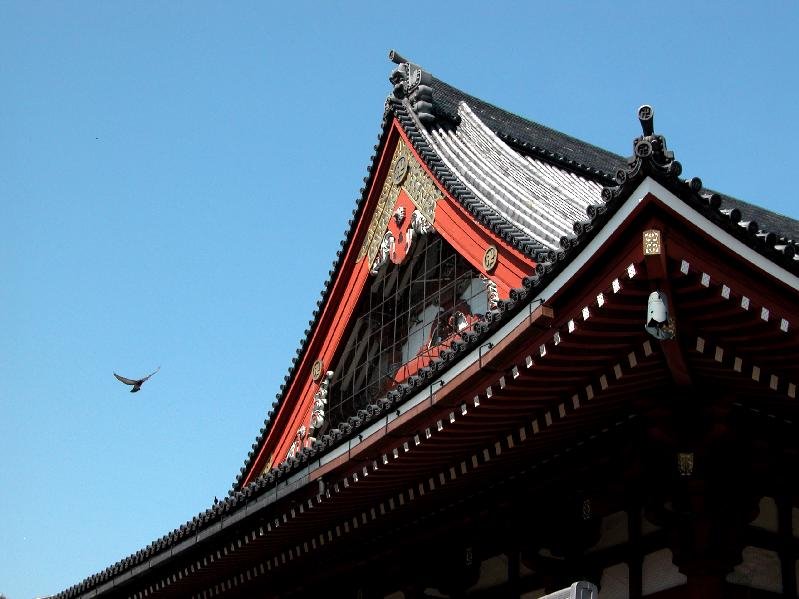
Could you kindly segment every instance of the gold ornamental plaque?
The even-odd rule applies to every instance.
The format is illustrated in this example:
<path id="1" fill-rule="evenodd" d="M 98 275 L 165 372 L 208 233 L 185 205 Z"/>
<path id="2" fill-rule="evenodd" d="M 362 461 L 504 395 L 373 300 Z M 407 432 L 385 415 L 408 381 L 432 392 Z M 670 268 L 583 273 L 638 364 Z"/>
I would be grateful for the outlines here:
<path id="1" fill-rule="evenodd" d="M 498 252 L 495 246 L 491 245 L 486 248 L 483 258 L 483 266 L 487 273 L 493 270 L 497 263 L 498 259 Z"/>
<path id="2" fill-rule="evenodd" d="M 313 364 L 311 373 L 313 381 L 317 381 L 321 376 L 323 369 L 323 364 L 321 359 L 317 359 Z"/>
<path id="3" fill-rule="evenodd" d="M 655 229 L 651 229 L 643 232 L 643 253 L 645 256 L 652 255 L 660 255 L 662 251 L 661 231 Z"/>
<path id="4" fill-rule="evenodd" d="M 399 139 L 394 151 L 388 175 L 385 179 L 377 204 L 364 241 L 357 258 L 358 262 L 366 257 L 371 265 L 377 255 L 390 219 L 394 212 L 400 192 L 404 189 L 413 204 L 431 225 L 435 222 L 436 203 L 445 197 L 433 180 L 415 158 L 411 150 L 403 141 Z"/>

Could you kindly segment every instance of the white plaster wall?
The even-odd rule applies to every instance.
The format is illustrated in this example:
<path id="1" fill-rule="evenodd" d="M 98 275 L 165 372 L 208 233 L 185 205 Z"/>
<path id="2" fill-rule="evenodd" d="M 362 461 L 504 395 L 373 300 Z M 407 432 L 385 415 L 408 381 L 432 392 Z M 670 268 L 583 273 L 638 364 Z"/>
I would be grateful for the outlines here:
<path id="1" fill-rule="evenodd" d="M 759 503 L 759 514 L 751 523 L 753 526 L 776 533 L 778 530 L 778 516 L 777 505 L 775 499 L 771 497 L 762 497 Z"/>
<path id="2" fill-rule="evenodd" d="M 629 569 L 627 563 L 620 563 L 605 569 L 602 574 L 600 585 L 599 599 L 629 599 Z"/>
<path id="3" fill-rule="evenodd" d="M 496 586 L 508 581 L 508 558 L 506 554 L 501 554 L 482 561 L 480 565 L 480 574 L 477 583 L 468 589 L 467 592 L 471 592 Z"/>
<path id="4" fill-rule="evenodd" d="M 746 546 L 743 551 L 743 562 L 737 566 L 725 579 L 729 582 L 751 588 L 759 589 L 778 593 L 782 593 L 781 567 L 779 557 L 776 552 L 751 546 Z"/>
<path id="5" fill-rule="evenodd" d="M 594 551 L 621 544 L 628 541 L 628 517 L 627 513 L 623 511 L 619 511 L 602 518 L 601 525 L 601 536 L 599 540 L 589 551 Z"/>
<path id="6" fill-rule="evenodd" d="M 673 555 L 670 549 L 662 549 L 644 556 L 642 571 L 643 571 L 643 595 L 647 595 L 686 584 L 687 582 L 687 577 L 679 572 L 678 568 L 672 563 Z"/>

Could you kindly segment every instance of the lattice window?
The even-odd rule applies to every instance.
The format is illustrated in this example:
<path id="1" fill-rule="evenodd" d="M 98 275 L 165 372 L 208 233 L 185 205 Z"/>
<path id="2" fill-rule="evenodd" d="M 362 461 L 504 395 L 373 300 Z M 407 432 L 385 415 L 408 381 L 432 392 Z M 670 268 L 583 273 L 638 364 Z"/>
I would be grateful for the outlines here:
<path id="1" fill-rule="evenodd" d="M 412 252 L 400 266 L 390 263 L 381 269 L 361 300 L 346 344 L 335 368 L 328 403 L 331 422 L 343 420 L 379 397 L 426 365 L 462 333 L 471 329 L 474 322 L 496 303 L 496 288 L 437 235 L 428 235 L 419 239 Z"/>

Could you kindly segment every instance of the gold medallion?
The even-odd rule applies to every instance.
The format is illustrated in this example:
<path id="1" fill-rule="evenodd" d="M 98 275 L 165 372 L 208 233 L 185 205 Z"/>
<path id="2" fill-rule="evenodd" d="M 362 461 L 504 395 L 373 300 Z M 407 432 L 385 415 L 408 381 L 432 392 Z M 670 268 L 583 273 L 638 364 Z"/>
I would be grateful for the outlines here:
<path id="1" fill-rule="evenodd" d="M 317 359 L 313 364 L 311 373 L 313 381 L 317 381 L 320 377 L 322 373 L 323 369 L 323 364 L 321 359 Z"/>
<path id="2" fill-rule="evenodd" d="M 496 246 L 490 245 L 485 251 L 483 258 L 483 265 L 486 272 L 490 272 L 496 266 L 498 259 L 498 252 Z"/>

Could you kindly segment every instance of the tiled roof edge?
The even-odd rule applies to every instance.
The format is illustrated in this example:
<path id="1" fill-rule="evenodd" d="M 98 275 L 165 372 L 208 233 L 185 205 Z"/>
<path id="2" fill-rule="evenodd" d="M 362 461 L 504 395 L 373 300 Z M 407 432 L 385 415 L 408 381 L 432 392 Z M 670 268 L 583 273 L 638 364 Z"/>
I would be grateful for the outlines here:
<path id="1" fill-rule="evenodd" d="M 267 415 L 257 437 L 250 450 L 229 492 L 229 496 L 240 489 L 244 477 L 252 467 L 262 444 L 271 430 L 273 417 L 277 412 L 296 373 L 296 366 L 301 361 L 320 319 L 321 309 L 325 302 L 341 265 L 341 261 L 352 243 L 353 233 L 366 202 L 367 196 L 374 180 L 379 158 L 386 142 L 392 121 L 392 115 L 387 106 L 384 112 L 378 141 L 374 146 L 374 151 L 367 166 L 367 175 L 363 178 L 364 184 L 360 189 L 360 194 L 356 201 L 339 249 L 328 273 L 314 311 L 294 356 L 292 362 Z"/>
<path id="2" fill-rule="evenodd" d="M 273 471 L 274 476 L 261 475 L 245 487 L 241 486 L 243 477 L 253 466 L 257 453 L 272 427 L 272 421 L 296 372 L 296 365 L 303 355 L 319 321 L 321 310 L 340 266 L 341 259 L 349 247 L 353 233 L 375 175 L 378 162 L 393 121 L 393 115 L 387 107 L 384 112 L 377 144 L 367 167 L 367 174 L 351 215 L 339 250 L 317 301 L 317 306 L 302 339 L 274 402 L 247 457 L 226 498 L 221 501 L 215 501 L 213 505 L 184 524 L 163 536 L 144 548 L 101 571 L 88 577 L 81 582 L 56 595 L 51 599 L 71 599 L 96 586 L 104 583 L 123 570 L 139 565 L 149 559 L 155 554 L 203 530 L 240 506 L 242 499 L 247 499 L 260 490 L 265 490 L 264 485 L 273 481 L 281 482 L 286 469 Z"/>

